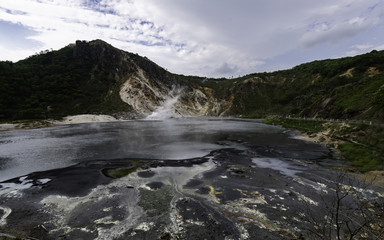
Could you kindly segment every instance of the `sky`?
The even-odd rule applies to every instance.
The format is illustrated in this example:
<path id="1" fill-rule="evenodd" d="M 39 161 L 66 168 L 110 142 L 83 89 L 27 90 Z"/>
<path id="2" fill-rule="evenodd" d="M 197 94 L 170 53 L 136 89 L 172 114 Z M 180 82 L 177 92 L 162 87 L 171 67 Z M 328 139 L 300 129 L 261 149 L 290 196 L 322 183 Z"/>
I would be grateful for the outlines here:
<path id="1" fill-rule="evenodd" d="M 17 61 L 44 50 L 57 50 L 77 40 L 88 40 L 101 39 L 120 49 L 147 57 L 159 65 L 174 73 L 212 77 L 236 77 L 255 72 L 267 72 L 291 68 L 302 63 L 323 59 L 345 57 L 384 49 L 384 0 L 196 0 L 0 0 L 0 60 Z"/>

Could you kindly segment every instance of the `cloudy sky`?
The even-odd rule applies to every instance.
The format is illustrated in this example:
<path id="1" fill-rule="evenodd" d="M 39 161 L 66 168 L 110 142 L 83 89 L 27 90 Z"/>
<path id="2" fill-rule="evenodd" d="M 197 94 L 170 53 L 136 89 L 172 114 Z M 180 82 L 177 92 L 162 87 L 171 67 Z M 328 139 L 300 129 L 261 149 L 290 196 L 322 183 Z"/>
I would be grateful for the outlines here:
<path id="1" fill-rule="evenodd" d="M 0 0 L 0 60 L 16 61 L 46 49 L 59 49 L 78 40 L 103 39 L 118 48 L 145 56 L 172 72 L 188 75 L 227 77 L 242 75 L 250 73 L 286 69 L 308 61 L 349 56 L 368 52 L 374 49 L 380 50 L 384 49 L 384 0 L 193 0 Z"/>

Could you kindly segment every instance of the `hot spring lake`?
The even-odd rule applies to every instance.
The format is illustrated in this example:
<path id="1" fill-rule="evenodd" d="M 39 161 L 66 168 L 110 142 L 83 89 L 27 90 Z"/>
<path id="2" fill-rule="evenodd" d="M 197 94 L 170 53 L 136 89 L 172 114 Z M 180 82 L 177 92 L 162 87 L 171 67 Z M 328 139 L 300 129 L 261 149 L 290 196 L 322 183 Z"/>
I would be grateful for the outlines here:
<path id="1" fill-rule="evenodd" d="M 300 235 L 310 240 L 314 223 L 321 223 L 333 214 L 325 216 L 341 183 L 347 189 L 357 189 L 354 195 L 345 200 L 343 213 L 353 217 L 353 223 L 363 220 L 350 206 L 357 206 L 361 197 L 372 202 L 382 198 L 381 193 L 365 186 L 346 175 L 340 180 L 340 173 L 330 167 L 347 165 L 330 150 L 322 145 L 300 139 L 296 132 L 279 127 L 262 124 L 259 120 L 251 120 L 223 118 L 175 118 L 160 121 L 150 120 L 62 125 L 40 129 L 0 131 L 0 237 L 32 237 L 37 239 L 119 239 L 301 239 Z M 309 215 L 313 221 L 306 220 Z"/>
<path id="2" fill-rule="evenodd" d="M 281 145 L 285 148 L 292 144 L 296 144 L 297 140 L 291 138 L 285 129 L 263 124 L 256 120 L 221 119 L 217 118 L 184 118 L 182 119 L 170 119 L 162 121 L 133 121 L 98 123 L 88 123 L 73 125 L 67 125 L 36 129 L 4 131 L 0 133 L 0 182 L 12 178 L 35 172 L 65 167 L 89 160 L 102 160 L 126 158 L 163 159 L 186 159 L 205 156 L 215 149 L 234 148 L 242 149 L 246 148 L 244 142 L 248 143 L 266 145 Z"/>

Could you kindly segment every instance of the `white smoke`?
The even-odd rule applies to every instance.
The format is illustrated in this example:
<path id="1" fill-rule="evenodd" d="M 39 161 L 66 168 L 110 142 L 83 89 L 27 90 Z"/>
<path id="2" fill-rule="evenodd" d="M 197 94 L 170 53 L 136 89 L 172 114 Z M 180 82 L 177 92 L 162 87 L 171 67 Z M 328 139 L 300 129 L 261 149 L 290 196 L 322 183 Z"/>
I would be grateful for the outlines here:
<path id="1" fill-rule="evenodd" d="M 174 89 L 170 92 L 170 96 L 164 101 L 163 105 L 160 106 L 156 108 L 157 109 L 145 118 L 147 120 L 162 120 L 171 118 L 178 117 L 181 115 L 177 113 L 175 107 L 173 106 L 177 103 L 182 91 L 183 90 L 177 89 L 179 90 Z"/>

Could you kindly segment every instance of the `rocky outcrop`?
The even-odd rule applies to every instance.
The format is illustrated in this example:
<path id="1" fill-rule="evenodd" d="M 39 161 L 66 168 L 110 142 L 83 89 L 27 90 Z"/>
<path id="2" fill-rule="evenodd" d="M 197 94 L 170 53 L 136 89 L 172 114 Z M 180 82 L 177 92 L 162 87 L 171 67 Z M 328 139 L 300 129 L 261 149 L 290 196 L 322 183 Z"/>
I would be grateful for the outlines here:
<path id="1" fill-rule="evenodd" d="M 139 69 L 136 73 L 128 78 L 126 82 L 122 85 L 119 93 L 122 100 L 123 101 L 131 106 L 137 112 L 143 114 L 148 114 L 154 111 L 166 98 L 167 92 L 164 88 L 162 89 L 153 85 L 148 78 L 145 77 L 143 70 Z"/>
<path id="2" fill-rule="evenodd" d="M 190 86 L 184 86 L 175 81 L 174 85 L 170 86 L 160 81 L 155 81 L 146 75 L 145 71 L 138 66 L 137 72 L 128 77 L 126 81 L 122 85 L 119 94 L 121 99 L 132 107 L 136 112 L 144 115 L 148 115 L 163 107 L 171 108 L 174 117 L 185 116 L 202 116 L 209 115 L 218 116 L 223 114 L 231 106 L 231 101 L 219 100 L 214 97 L 212 89 L 200 87 L 195 88 Z"/>
<path id="3" fill-rule="evenodd" d="M 178 112 L 185 116 L 208 116 L 206 115 L 215 116 L 220 116 L 225 115 L 226 111 L 231 107 L 232 100 L 220 100 L 214 97 L 212 89 L 206 88 L 201 88 L 199 89 L 192 89 L 188 91 L 187 90 L 181 95 L 180 100 L 175 106 Z"/>

